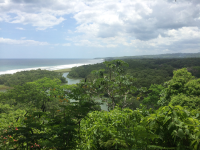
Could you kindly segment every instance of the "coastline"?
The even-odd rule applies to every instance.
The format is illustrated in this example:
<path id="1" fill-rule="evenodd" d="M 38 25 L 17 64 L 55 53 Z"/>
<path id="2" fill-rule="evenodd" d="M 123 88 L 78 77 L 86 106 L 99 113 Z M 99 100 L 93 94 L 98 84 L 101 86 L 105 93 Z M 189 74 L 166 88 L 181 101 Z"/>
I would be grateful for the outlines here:
<path id="1" fill-rule="evenodd" d="M 61 65 L 52 66 L 36 67 L 30 67 L 18 69 L 14 69 L 14 68 L 10 70 L 0 71 L 0 76 L 3 75 L 8 74 L 12 74 L 23 71 L 38 70 L 36 69 L 47 70 L 52 71 L 65 74 L 65 73 L 69 73 L 73 67 L 79 67 L 79 66 L 92 64 L 101 63 L 105 61 L 104 59 L 99 59 L 102 61 L 98 62 L 94 62 L 96 63 L 89 61 L 91 62 L 83 62 L 83 63 L 81 62 L 73 64 Z M 9 87 L 4 85 L 0 85 L 0 92 L 3 92 L 9 89 L 11 89 L 14 87 Z M 67 74 L 65 77 L 72 80 L 81 80 L 85 78 L 79 78 L 67 77 Z"/>
<path id="2" fill-rule="evenodd" d="M 17 72 L 33 70 L 37 70 L 37 69 L 53 71 L 58 72 L 69 72 L 73 67 L 77 67 L 85 65 L 95 64 L 97 63 L 101 63 L 105 61 L 104 59 L 65 59 L 61 60 L 63 59 L 17 59 L 1 60 L 0 58 L 0 65 L 1 63 L 3 67 L 1 68 L 0 66 L 0 75 L 9 74 L 13 74 Z"/>

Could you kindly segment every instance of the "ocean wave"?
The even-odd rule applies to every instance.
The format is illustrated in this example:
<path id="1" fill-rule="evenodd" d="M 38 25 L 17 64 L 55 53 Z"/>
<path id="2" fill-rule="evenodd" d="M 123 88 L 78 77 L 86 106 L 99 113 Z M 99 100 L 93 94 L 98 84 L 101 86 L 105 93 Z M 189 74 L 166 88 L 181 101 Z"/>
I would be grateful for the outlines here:
<path id="1" fill-rule="evenodd" d="M 30 68 L 17 69 L 2 71 L 0 71 L 0 75 L 5 74 L 13 74 L 17 72 L 25 71 L 34 70 L 40 69 L 44 70 L 48 70 L 52 71 L 55 70 L 66 69 L 74 67 L 76 67 L 84 65 L 94 64 L 103 62 L 104 60 L 102 59 L 101 61 L 90 63 L 92 62 L 86 63 L 70 64 L 65 65 L 51 66 L 36 67 Z"/>

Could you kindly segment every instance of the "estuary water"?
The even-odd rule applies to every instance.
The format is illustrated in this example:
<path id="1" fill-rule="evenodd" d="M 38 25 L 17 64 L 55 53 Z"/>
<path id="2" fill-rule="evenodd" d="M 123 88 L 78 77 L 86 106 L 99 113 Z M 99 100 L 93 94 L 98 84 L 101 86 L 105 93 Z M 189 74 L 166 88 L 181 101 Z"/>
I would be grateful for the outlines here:
<path id="1" fill-rule="evenodd" d="M 68 72 L 64 73 L 63 72 L 63 77 L 65 77 L 68 82 L 67 84 L 71 84 L 69 85 L 79 83 L 81 79 L 71 79 L 66 76 L 70 73 Z"/>
<path id="2" fill-rule="evenodd" d="M 67 78 L 68 72 L 67 73 L 63 73 L 63 76 L 67 79 L 68 83 L 66 84 L 75 84 L 80 82 L 80 79 L 73 79 Z M 100 104 L 102 110 L 108 111 L 108 107 L 106 102 L 103 102 L 101 106 Z M 100 98 L 96 97 L 98 98 L 95 98 L 95 101 L 98 102 L 102 102 Z"/>

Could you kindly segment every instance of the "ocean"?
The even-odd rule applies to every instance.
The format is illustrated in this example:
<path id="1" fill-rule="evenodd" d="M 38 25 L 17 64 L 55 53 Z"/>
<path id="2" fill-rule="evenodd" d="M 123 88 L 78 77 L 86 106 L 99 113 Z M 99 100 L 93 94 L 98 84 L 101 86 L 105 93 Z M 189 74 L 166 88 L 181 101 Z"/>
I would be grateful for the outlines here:
<path id="1" fill-rule="evenodd" d="M 20 71 L 40 69 L 53 70 L 63 69 L 67 68 L 71 68 L 77 66 L 100 63 L 104 62 L 104 59 L 0 59 L 0 75 L 3 74 L 12 74 Z M 71 79 L 67 78 L 68 72 L 62 74 L 67 80 L 69 85 L 70 84 L 75 84 L 80 82 L 80 79 Z M 102 105 L 100 105 L 102 110 L 108 111 L 108 107 L 106 101 L 105 103 L 104 101 Z M 100 98 L 96 98 L 95 101 L 100 102 L 101 102 Z M 6 90 L 0 90 L 0 92 L 6 92 Z"/>
<path id="2" fill-rule="evenodd" d="M 104 59 L 0 59 L 0 75 L 3 74 L 12 74 L 20 71 L 40 69 L 53 70 L 63 69 L 67 68 L 71 68 L 77 66 L 100 63 L 104 62 Z M 80 82 L 80 79 L 71 79 L 67 78 L 68 72 L 62 74 L 67 80 L 69 85 L 70 84 L 75 84 Z M 99 106 L 101 106 L 102 110 L 108 111 L 108 107 L 106 102 L 103 102 L 103 104 Z M 100 98 L 96 98 L 95 101 L 100 102 L 101 102 Z M 6 92 L 6 90 L 0 90 L 0 92 Z"/>
<path id="3" fill-rule="evenodd" d="M 100 63 L 104 62 L 104 59 L 0 59 L 0 75 L 3 74 L 11 74 L 22 71 L 32 70 L 41 69 L 50 70 L 54 70 L 70 68 L 77 66 Z"/>

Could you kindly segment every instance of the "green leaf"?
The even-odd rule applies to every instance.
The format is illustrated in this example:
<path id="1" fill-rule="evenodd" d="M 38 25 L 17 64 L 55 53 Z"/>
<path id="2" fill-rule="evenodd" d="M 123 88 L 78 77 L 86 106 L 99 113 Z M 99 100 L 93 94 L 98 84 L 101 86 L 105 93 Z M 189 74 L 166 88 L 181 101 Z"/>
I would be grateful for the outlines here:
<path id="1" fill-rule="evenodd" d="M 183 138 L 185 136 L 183 131 L 180 127 L 177 132 L 177 136 L 181 138 Z"/>

